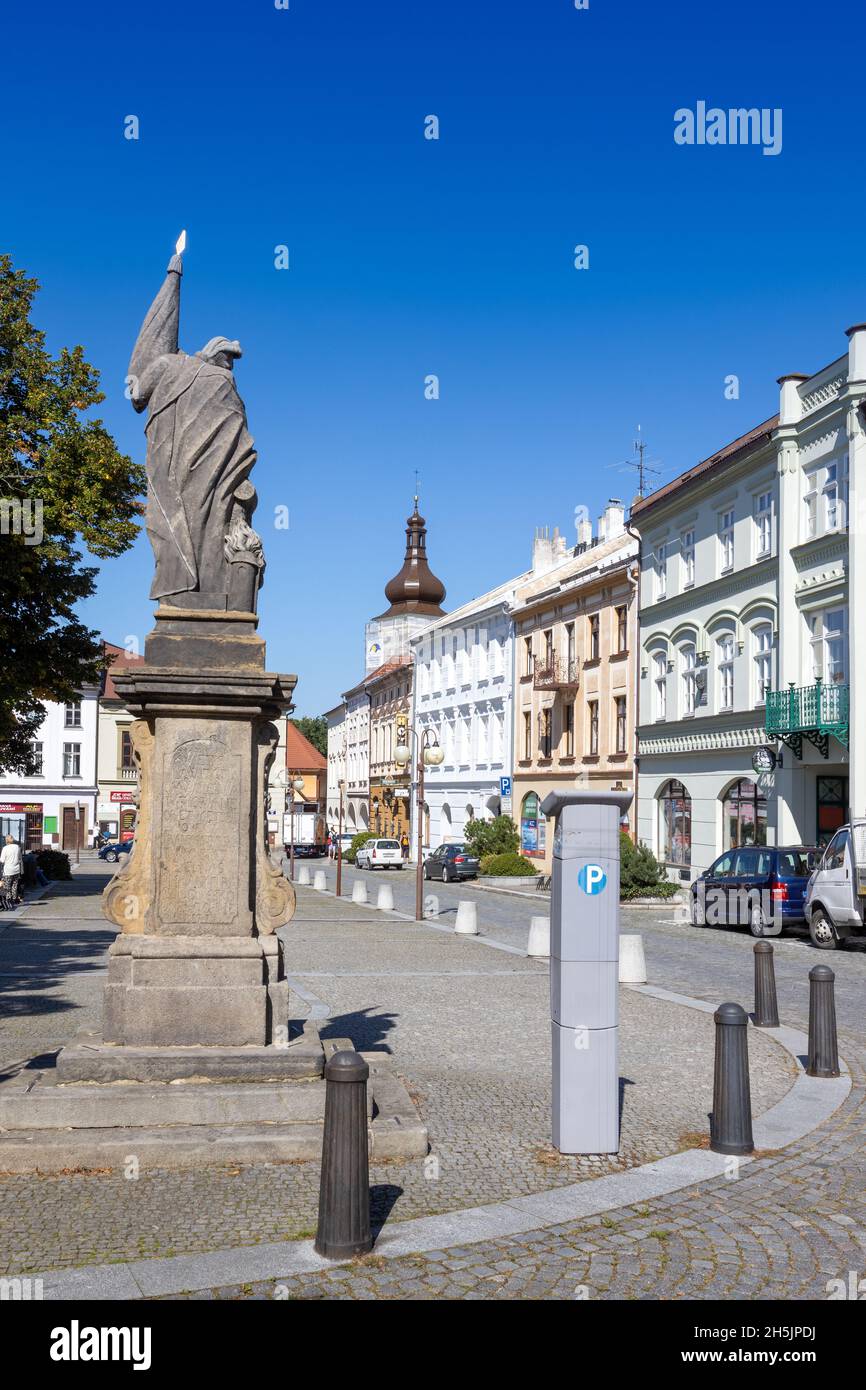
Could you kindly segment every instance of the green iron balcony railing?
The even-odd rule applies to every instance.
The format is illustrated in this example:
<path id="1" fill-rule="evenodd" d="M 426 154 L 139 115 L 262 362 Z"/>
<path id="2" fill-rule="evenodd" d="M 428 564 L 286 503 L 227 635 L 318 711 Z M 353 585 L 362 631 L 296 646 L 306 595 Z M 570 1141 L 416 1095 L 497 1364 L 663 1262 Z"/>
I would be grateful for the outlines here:
<path id="1" fill-rule="evenodd" d="M 847 684 L 827 685 L 819 678 L 813 685 L 802 687 L 791 686 L 788 690 L 767 692 L 766 699 L 765 726 L 767 734 L 780 740 L 790 747 L 797 757 L 801 759 L 803 738 L 812 743 L 826 760 L 828 756 L 830 735 L 834 736 L 847 748 L 849 741 L 849 688 Z"/>

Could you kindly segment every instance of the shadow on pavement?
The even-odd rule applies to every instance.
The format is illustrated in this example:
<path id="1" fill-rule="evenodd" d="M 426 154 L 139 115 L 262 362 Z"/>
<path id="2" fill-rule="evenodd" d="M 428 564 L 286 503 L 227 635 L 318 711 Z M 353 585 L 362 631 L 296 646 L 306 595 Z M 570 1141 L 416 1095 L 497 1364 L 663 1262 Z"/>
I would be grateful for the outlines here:
<path id="1" fill-rule="evenodd" d="M 382 1051 L 390 1053 L 391 1049 L 386 1044 L 386 1037 L 397 1025 L 397 1015 L 389 1012 L 374 1013 L 374 1007 L 331 1018 L 320 1027 L 320 1035 L 323 1041 L 333 1038 L 351 1038 L 356 1051 Z"/>

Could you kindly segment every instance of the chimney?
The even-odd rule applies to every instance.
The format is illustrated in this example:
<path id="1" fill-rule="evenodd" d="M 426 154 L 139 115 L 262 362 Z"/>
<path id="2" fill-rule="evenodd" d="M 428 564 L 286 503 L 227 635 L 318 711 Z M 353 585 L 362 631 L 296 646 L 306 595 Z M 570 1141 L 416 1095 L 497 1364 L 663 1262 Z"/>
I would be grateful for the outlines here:
<path id="1" fill-rule="evenodd" d="M 533 546 L 532 570 L 534 575 L 542 575 L 557 566 L 567 556 L 567 548 L 565 540 L 559 533 L 556 527 L 551 535 L 549 526 L 535 529 Z"/>
<path id="2" fill-rule="evenodd" d="M 621 499 L 610 498 L 608 503 L 599 521 L 599 540 L 603 542 L 615 538 L 624 532 L 624 508 Z"/>
<path id="3" fill-rule="evenodd" d="M 577 526 L 577 545 L 584 548 L 590 547 L 592 540 L 592 522 L 588 519 L 582 519 Z"/>
<path id="4" fill-rule="evenodd" d="M 786 375 L 777 379 L 780 387 L 780 406 L 779 411 L 780 425 L 784 426 L 798 423 L 801 418 L 802 410 L 802 403 L 798 388 L 800 383 L 809 379 L 807 375 L 795 373 Z"/>
<path id="5" fill-rule="evenodd" d="M 849 342 L 848 378 L 849 382 L 861 382 L 866 380 L 866 324 L 860 323 L 846 330 Z"/>

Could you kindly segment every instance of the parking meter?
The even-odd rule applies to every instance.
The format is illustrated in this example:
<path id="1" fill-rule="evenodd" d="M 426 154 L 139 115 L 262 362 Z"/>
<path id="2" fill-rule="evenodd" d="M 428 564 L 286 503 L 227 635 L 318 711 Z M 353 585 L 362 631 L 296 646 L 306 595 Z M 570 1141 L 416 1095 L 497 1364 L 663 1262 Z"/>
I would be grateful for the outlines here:
<path id="1" fill-rule="evenodd" d="M 596 1154 L 617 1152 L 619 1144 L 618 993 L 620 848 L 620 819 L 632 802 L 631 791 L 574 790 L 550 792 L 541 805 L 546 818 L 556 817 L 552 871 L 550 969 L 553 1082 L 553 1145 L 564 1153 Z"/>

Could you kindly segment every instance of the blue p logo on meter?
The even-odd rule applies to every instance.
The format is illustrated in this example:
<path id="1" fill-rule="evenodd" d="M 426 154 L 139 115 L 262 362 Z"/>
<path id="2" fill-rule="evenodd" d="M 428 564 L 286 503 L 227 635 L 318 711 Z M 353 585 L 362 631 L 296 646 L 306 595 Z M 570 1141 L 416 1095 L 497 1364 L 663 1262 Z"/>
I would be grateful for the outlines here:
<path id="1" fill-rule="evenodd" d="M 607 876 L 603 868 L 597 864 L 585 864 L 578 872 L 578 883 L 581 889 L 589 896 L 599 895 L 605 888 L 607 881 Z"/>

